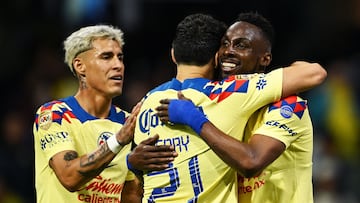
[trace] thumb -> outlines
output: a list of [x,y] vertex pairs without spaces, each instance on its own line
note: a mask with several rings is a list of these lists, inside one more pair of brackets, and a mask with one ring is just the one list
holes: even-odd
[[190,100],[191,101],[189,98],[185,97],[183,93],[180,91],[178,91],[177,96],[178,94],[178,99],[183,100]]
[[159,138],[159,135],[157,134],[141,142],[144,144],[147,145],[155,145]]

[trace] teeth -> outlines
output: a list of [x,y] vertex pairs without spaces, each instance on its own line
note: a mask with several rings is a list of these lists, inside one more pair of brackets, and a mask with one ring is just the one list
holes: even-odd
[[227,67],[223,66],[222,70],[225,71],[231,71],[233,69],[231,67]]
[[121,77],[112,77],[113,79],[120,80],[123,78]]
[[234,67],[237,65],[233,63],[223,62],[222,65],[228,67]]

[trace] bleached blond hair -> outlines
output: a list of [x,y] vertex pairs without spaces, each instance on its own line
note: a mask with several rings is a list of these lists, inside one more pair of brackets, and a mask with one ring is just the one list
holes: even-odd
[[92,42],[97,39],[109,39],[117,41],[122,48],[123,44],[124,46],[123,31],[113,26],[109,25],[95,25],[91,26],[83,27],[78,30],[74,32],[69,36],[68,36],[64,42],[65,58],[65,62],[69,67],[72,73],[76,75],[73,65],[73,61],[75,57],[81,53],[93,48]]

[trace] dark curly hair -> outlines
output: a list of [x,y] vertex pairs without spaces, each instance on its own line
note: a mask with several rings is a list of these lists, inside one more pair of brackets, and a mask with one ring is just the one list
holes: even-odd
[[172,46],[174,50],[174,55],[177,62],[189,65],[197,65],[201,66],[207,64],[215,55],[218,50],[220,45],[220,41],[226,31],[227,27],[226,24],[216,19],[209,15],[199,13],[197,14],[192,14],[186,17],[178,24],[173,42],[172,41]]

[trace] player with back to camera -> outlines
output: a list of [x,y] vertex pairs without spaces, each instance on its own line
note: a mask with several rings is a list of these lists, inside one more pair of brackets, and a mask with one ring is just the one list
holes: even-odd
[[120,29],[107,25],[97,25],[84,27],[74,32],[64,41],[65,61],[79,82],[79,88],[75,95],[49,102],[38,108],[33,128],[35,151],[35,182],[37,202],[61,202],[65,203],[74,202],[139,202],[143,192],[137,189],[139,183],[133,174],[127,168],[125,160],[126,155],[131,149],[130,143],[133,138],[136,117],[139,111],[140,103],[133,108],[131,114],[112,104],[112,99],[122,93],[124,77],[123,48],[124,43],[123,33]]

